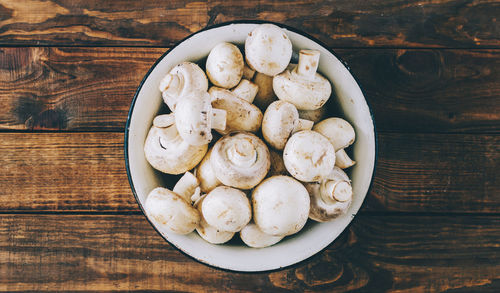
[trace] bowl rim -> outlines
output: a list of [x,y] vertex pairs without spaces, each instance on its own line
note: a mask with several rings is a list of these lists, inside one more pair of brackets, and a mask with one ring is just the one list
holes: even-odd
[[[135,188],[130,169],[128,148],[130,123],[138,96],[141,91],[144,84],[158,64],[176,47],[188,39],[205,31],[220,27],[236,24],[261,24],[268,23],[276,25],[303,36],[317,43],[338,59],[351,75],[360,89],[368,108],[370,116],[372,121],[374,134],[374,164],[369,185],[366,193],[361,203],[361,208],[372,188],[378,160],[378,134],[371,105],[366,98],[365,92],[358,79],[353,73],[347,62],[346,62],[326,44],[315,37],[303,31],[291,26],[281,23],[271,21],[257,20],[245,20],[243,19],[224,22],[207,26],[193,33],[178,41],[159,57],[149,69],[141,81],[137,89],[131,102],[127,117],[124,133],[124,156],[128,181],[135,199],[140,208],[142,214],[153,228],[169,245],[190,258],[206,266],[228,272],[235,272],[249,274],[271,272],[294,268],[315,257],[334,243],[339,237],[335,238],[332,242],[312,255],[298,262],[292,264],[271,269],[256,271],[241,271],[217,266],[196,258],[165,238],[146,215],[144,208],[140,201]],[[359,209],[349,222],[343,229],[339,236],[351,226],[359,211]]]

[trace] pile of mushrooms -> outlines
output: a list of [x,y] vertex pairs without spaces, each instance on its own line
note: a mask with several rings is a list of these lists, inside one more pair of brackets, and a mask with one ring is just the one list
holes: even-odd
[[183,174],[172,190],[161,187],[154,188],[147,197],[144,207],[146,213],[158,229],[186,235],[196,230],[200,237],[213,244],[221,244],[230,240],[237,232],[243,242],[250,247],[261,248],[276,244],[285,237],[299,232],[309,219],[319,222],[331,221],[345,213],[351,204],[353,196],[350,178],[343,170],[356,164],[345,151],[355,140],[354,128],[344,119],[336,117],[325,118],[325,104],[332,95],[332,86],[329,80],[317,72],[321,53],[316,50],[300,50],[298,64],[291,64],[292,44],[285,31],[273,24],[262,24],[253,30],[245,40],[244,55],[236,45],[224,42],[217,45],[210,51],[205,63],[206,73],[198,64],[188,61],[178,64],[164,77],[159,86],[163,99],[172,112],[155,117],[144,146],[145,157],[152,167],[165,174]]

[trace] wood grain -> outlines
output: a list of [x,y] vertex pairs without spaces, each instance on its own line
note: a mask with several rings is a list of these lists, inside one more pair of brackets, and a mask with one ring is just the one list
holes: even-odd
[[306,261],[286,269],[272,272],[247,274],[223,271],[200,264],[171,247],[153,229],[142,215],[114,215],[110,216],[94,215],[7,215],[0,215],[0,254],[2,261],[0,268],[0,290],[8,291],[89,290],[102,291],[123,290],[160,290],[180,292],[216,291],[235,292],[309,292],[313,291],[334,292],[358,291],[369,292],[466,292],[492,292],[500,290],[500,252],[497,245],[500,241],[500,218],[496,216],[358,216],[344,233],[328,248]]
[[[103,212],[137,211],[138,207],[131,193],[126,175],[123,153],[123,135],[119,133],[0,133],[0,144],[0,212],[19,211],[44,211]],[[430,212],[473,212],[500,213],[500,181],[498,169],[500,162],[500,135],[414,134],[380,133],[379,138],[379,157],[373,186],[364,204],[363,211]]]
[[[5,110],[0,113],[0,129],[25,130],[118,131],[123,131],[130,104],[136,89],[149,68],[166,49],[156,48],[0,48],[0,107]],[[336,51],[350,66],[357,77],[373,110],[377,127],[381,131],[426,132],[461,132],[490,133],[500,131],[500,50],[453,50],[341,49]]]
[[73,45],[170,46],[190,34],[206,26],[234,20],[249,19],[280,22],[303,30],[325,42],[328,46],[343,47],[387,46],[394,47],[500,47],[500,31],[496,18],[500,13],[500,4],[496,1],[468,1],[464,0],[446,1],[367,1],[358,0],[322,1],[289,1],[285,3],[260,1],[224,1],[216,0],[199,2],[189,1],[125,1],[121,0],[103,1],[64,0],[60,1],[29,0],[25,1],[3,0],[0,7],[0,45]]

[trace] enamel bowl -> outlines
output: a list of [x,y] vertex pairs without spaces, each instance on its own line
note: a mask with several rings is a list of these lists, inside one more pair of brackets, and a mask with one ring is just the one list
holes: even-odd
[[[292,265],[314,255],[332,243],[349,224],[360,208],[371,184],[376,159],[376,142],[374,125],[369,107],[359,86],[346,66],[329,49],[313,38],[295,29],[277,24],[285,30],[292,42],[294,52],[304,49],[318,49],[321,54],[318,71],[330,80],[333,86],[334,94],[328,103],[328,116],[341,116],[354,126],[356,134],[356,141],[350,148],[357,164],[348,171],[352,181],[353,193],[353,202],[348,212],[332,222],[318,223],[309,220],[305,227],[297,234],[287,237],[274,246],[258,249],[246,247],[238,238],[222,245],[210,244],[197,235],[196,231],[188,235],[179,235],[154,227],[162,237],[172,245],[186,254],[203,263],[223,269],[238,271],[261,271],[277,269]],[[162,174],[151,167],[146,160],[143,149],[146,136],[155,116],[166,109],[163,105],[161,94],[158,88],[160,81],[174,66],[183,61],[198,61],[206,57],[214,46],[222,41],[243,45],[247,36],[261,22],[237,22],[222,24],[204,29],[186,38],[160,57],[145,76],[138,89],[132,102],[125,131],[125,157],[128,176],[132,191],[142,211],[147,194],[156,187],[161,186],[171,188],[179,177]]]

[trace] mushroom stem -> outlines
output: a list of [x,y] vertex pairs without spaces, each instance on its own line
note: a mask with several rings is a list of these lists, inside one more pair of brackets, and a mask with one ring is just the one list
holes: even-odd
[[351,159],[345,151],[345,149],[341,149],[336,152],[336,161],[335,165],[342,169],[344,169],[348,168],[352,166],[356,163],[355,161]]
[[238,85],[230,91],[238,97],[249,102],[250,103],[252,103],[259,89],[258,85],[246,79],[242,79]]
[[342,202],[348,201],[352,196],[352,189],[351,185],[348,181],[342,180],[338,181],[334,180],[328,180],[321,186],[320,191],[321,197],[324,202],[332,204],[337,201]]
[[298,119],[298,123],[297,124],[294,128],[292,132],[292,134],[304,130],[311,130],[313,126],[314,122],[309,120],[303,119]]
[[199,185],[199,182],[197,178],[190,172],[186,172],[178,181],[175,185],[172,191],[177,194],[189,203],[191,203],[191,196],[195,193],[196,189]]
[[181,86],[181,79],[182,77],[178,74],[167,74],[160,83],[160,91],[172,94],[176,93]]
[[211,128],[212,128],[223,131],[226,127],[226,121],[227,113],[225,110],[212,108],[212,115]]
[[319,63],[320,53],[318,50],[300,50],[299,55],[299,61],[297,66],[295,70],[298,75],[302,76],[307,79],[314,79]]
[[175,117],[173,113],[169,113],[171,114],[165,114],[156,116],[153,121],[153,126],[163,128],[168,127],[174,124],[175,122]]
[[250,167],[254,164],[257,159],[257,153],[255,149],[252,144],[248,141],[244,139],[237,139],[231,147],[227,149],[227,154],[228,158],[231,162],[237,166],[242,167]]
[[248,80],[252,79],[255,74],[255,70],[251,68],[246,64],[244,64],[243,71],[243,78]]

